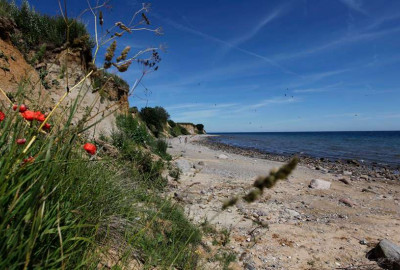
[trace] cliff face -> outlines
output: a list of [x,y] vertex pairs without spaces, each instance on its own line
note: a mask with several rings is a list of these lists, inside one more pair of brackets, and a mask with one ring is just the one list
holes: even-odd
[[191,135],[200,134],[206,134],[205,130],[203,129],[199,130],[199,129],[196,124],[195,126],[193,123],[177,123],[177,125],[179,125],[185,128]]
[[[5,92],[12,94],[17,92],[20,84],[24,82],[24,93],[26,97],[25,103],[28,105],[33,101],[37,102],[40,95],[40,106],[49,111],[67,90],[67,86],[70,88],[85,77],[89,69],[89,63],[91,59],[91,51],[83,48],[76,44],[67,50],[65,47],[57,48],[47,48],[39,60],[33,61],[28,64],[22,53],[15,47],[11,43],[6,32],[11,31],[9,25],[3,21],[0,25],[1,38],[0,45],[0,86]],[[97,124],[95,128],[90,129],[89,133],[97,137],[102,133],[108,134],[111,130],[115,121],[115,113],[127,112],[129,107],[128,100],[129,85],[118,83],[112,78],[108,80],[104,78],[104,74],[99,72],[94,72],[92,77],[88,79],[79,87],[73,91],[71,91],[60,107],[59,113],[63,113],[66,108],[71,105],[78,99],[79,101],[79,106],[75,116],[75,124],[86,113],[89,107],[93,107],[93,109],[87,118],[90,119],[89,123],[93,123],[99,120],[103,120]],[[106,81],[101,87],[95,86],[94,80]],[[28,59],[34,59],[39,52],[31,52]]]

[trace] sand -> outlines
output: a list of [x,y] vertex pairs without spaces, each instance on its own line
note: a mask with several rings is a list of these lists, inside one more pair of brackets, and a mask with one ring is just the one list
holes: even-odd
[[[242,202],[224,211],[220,210],[223,202],[232,196],[243,194],[250,189],[255,178],[260,175],[266,175],[272,169],[281,166],[281,162],[252,158],[211,149],[194,142],[205,138],[197,135],[188,137],[186,145],[184,139],[174,138],[169,140],[170,147],[168,151],[183,170],[179,183],[170,179],[170,191],[184,207],[187,214],[195,223],[200,224],[207,219],[220,230],[230,230],[229,241],[225,246],[216,245],[214,236],[210,235],[204,237],[204,250],[211,248],[209,252],[200,252],[209,259],[203,259],[203,268],[217,267],[212,258],[216,253],[229,252],[236,254],[236,262],[229,264],[232,269],[331,269],[365,265],[373,267],[374,263],[365,258],[365,254],[380,240],[386,238],[400,246],[400,182],[388,181],[350,180],[349,185],[339,181],[344,175],[330,173],[301,166],[285,181],[281,181],[272,189],[266,191],[258,201],[250,204]],[[320,179],[332,182],[329,190],[316,190],[308,187],[312,179]],[[351,202],[352,206],[342,203],[343,199]]]

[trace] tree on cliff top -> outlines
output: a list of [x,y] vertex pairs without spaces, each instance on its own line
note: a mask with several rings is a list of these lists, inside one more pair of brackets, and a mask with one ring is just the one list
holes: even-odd
[[170,116],[166,110],[163,107],[157,106],[153,108],[149,107],[142,108],[140,112],[140,116],[145,123],[157,138],[160,132],[162,132],[165,125]]

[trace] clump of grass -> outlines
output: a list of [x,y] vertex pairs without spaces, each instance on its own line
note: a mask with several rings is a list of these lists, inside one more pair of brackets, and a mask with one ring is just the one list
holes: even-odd
[[229,268],[230,263],[236,261],[236,256],[234,252],[224,251],[219,251],[215,256],[215,260],[220,262],[223,270],[228,270],[232,268]]
[[[67,42],[73,44],[75,40],[84,37],[84,36],[89,37],[89,35],[84,24],[74,19],[68,19],[69,29],[68,41],[67,38],[67,26],[63,17],[59,16],[50,16],[41,14],[31,8],[27,0],[23,0],[21,7],[18,7],[14,2],[10,3],[6,0],[0,0],[0,13],[4,16],[12,18],[16,24],[19,31],[11,35],[11,40],[22,52],[26,54],[31,50],[35,50],[40,45],[44,43],[54,46],[60,46]],[[93,48],[94,44],[88,37],[83,44],[78,44],[81,46],[85,46],[90,49]]]

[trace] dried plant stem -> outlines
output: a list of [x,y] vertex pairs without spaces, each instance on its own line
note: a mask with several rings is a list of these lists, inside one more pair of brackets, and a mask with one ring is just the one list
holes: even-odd
[[0,86],[0,91],[4,96],[10,103],[12,106],[13,103],[9,98],[6,93],[5,93],[1,87]]

